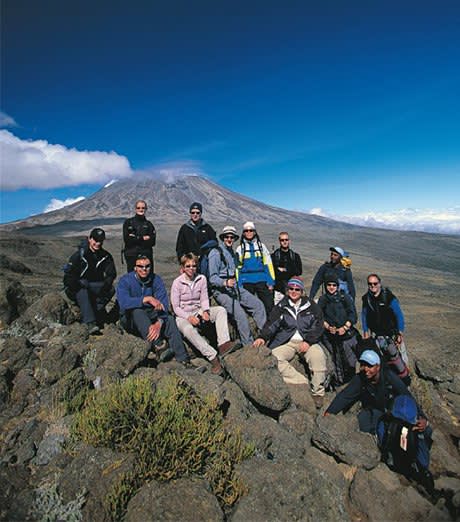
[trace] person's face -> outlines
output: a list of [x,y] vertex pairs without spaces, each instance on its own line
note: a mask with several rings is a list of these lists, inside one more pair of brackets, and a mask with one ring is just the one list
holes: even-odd
[[368,279],[368,286],[369,290],[373,295],[378,296],[381,290],[381,284],[379,280],[375,277],[373,276]]
[[379,375],[380,369],[380,365],[375,365],[371,366],[368,364],[364,362],[360,362],[360,372],[362,372],[366,378],[367,380],[372,381],[376,380],[377,376]]
[[197,270],[197,266],[196,261],[191,260],[187,260],[183,266],[182,264],[182,270],[184,274],[185,274],[187,278],[192,279],[194,278]]
[[89,246],[90,250],[94,252],[97,251],[101,249],[103,244],[103,240],[101,241],[99,241],[95,239],[92,237],[90,237],[88,241]]
[[254,238],[255,234],[255,230],[253,229],[247,229],[243,231],[244,237],[246,239],[249,241],[252,241]]
[[151,264],[149,260],[147,259],[140,259],[136,261],[136,263],[134,269],[137,275],[142,279],[144,279],[148,277],[150,273],[151,269]]
[[229,248],[233,246],[234,241],[235,237],[233,234],[228,234],[224,236],[223,239],[225,246]]
[[288,250],[290,245],[290,241],[288,236],[286,235],[284,235],[279,237],[279,241],[281,249],[286,250]]
[[337,283],[331,282],[327,282],[326,285],[326,289],[329,294],[334,294],[337,290]]
[[341,257],[337,252],[331,251],[330,254],[330,260],[332,264],[338,264],[340,260],[340,256]]
[[287,292],[289,299],[295,303],[301,299],[302,295],[302,289],[296,286],[288,286],[287,288]]
[[146,203],[142,202],[137,202],[136,205],[135,209],[136,215],[143,216],[145,215],[147,208],[147,207]]
[[201,216],[201,212],[197,209],[192,209],[190,213],[190,215],[192,222],[196,223],[200,220]]

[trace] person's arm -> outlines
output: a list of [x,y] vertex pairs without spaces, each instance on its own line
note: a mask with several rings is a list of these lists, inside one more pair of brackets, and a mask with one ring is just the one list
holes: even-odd
[[404,316],[398,300],[395,296],[390,303],[390,307],[393,311],[395,315],[397,323],[398,332],[401,334],[405,333],[404,332],[405,326]]
[[345,294],[344,304],[345,306],[347,322],[344,324],[348,327],[346,328],[349,329],[357,322],[357,315],[355,305],[353,300],[350,295]]
[[354,300],[356,296],[356,292],[355,288],[351,269],[347,268],[346,271],[346,277],[349,293],[353,299]]
[[182,285],[177,277],[172,283],[171,292],[171,304],[174,312],[176,316],[187,320],[190,314],[184,310],[181,306],[181,289]]
[[212,286],[217,288],[224,287],[226,280],[220,277],[220,272],[221,260],[219,251],[217,249],[213,249],[209,252],[208,257],[209,281]]
[[359,375],[355,375],[351,380],[347,386],[334,398],[332,402],[326,410],[325,414],[337,414],[344,410],[348,409],[359,400],[361,393],[361,378]]
[[155,247],[156,241],[156,230],[153,224],[149,221],[147,221],[148,227],[148,233],[149,239],[145,240],[144,238],[143,243],[144,241],[144,246],[151,248]]
[[104,278],[104,287],[105,289],[109,289],[111,288],[116,277],[116,269],[114,261],[112,256],[109,252],[108,254],[107,252],[108,258],[106,262],[106,266],[104,272],[105,277]]
[[276,333],[281,323],[281,318],[282,312],[280,306],[274,306],[270,313],[268,318],[262,329],[259,334],[258,338],[263,339],[265,343],[268,343],[273,337]]
[[177,259],[180,261],[181,256],[187,252],[184,252],[185,246],[185,239],[184,234],[185,226],[187,225],[182,225],[180,229],[179,230],[176,242],[176,251]]
[[123,276],[119,281],[117,286],[116,293],[118,302],[122,311],[130,310],[144,307],[143,306],[143,299],[142,295],[138,296],[133,296],[131,295],[129,279],[127,276]]
[[203,311],[205,311],[209,312],[210,306],[207,285],[207,280],[205,276],[204,275],[200,275],[198,276],[197,287],[199,288],[200,294],[200,306]]
[[142,243],[142,239],[139,239],[135,228],[132,223],[130,218],[124,221],[123,228],[123,238],[125,246],[128,249],[139,245]]
[[76,294],[81,287],[79,282],[79,278],[81,270],[81,264],[80,253],[76,252],[70,257],[68,262],[65,267],[64,275],[63,279],[64,287],[72,294]]
[[168,294],[164,283],[161,277],[157,274],[155,274],[153,283],[152,287],[152,291],[153,297],[155,297],[163,306],[164,311],[167,312],[169,308],[169,303]]
[[368,338],[370,336],[370,332],[367,321],[368,309],[367,302],[366,304],[367,295],[364,295],[362,301],[361,322],[363,332],[363,336],[364,338]]
[[312,301],[313,300],[321,285],[323,280],[323,274],[325,269],[325,265],[322,265],[318,270],[312,281],[309,297]]
[[324,317],[321,309],[316,303],[312,302],[311,305],[312,320],[307,332],[301,332],[304,341],[306,341],[310,345],[317,343],[320,339],[324,331]]
[[266,246],[262,243],[262,255],[267,279],[266,282],[268,286],[273,287],[275,283],[275,274],[271,256]]

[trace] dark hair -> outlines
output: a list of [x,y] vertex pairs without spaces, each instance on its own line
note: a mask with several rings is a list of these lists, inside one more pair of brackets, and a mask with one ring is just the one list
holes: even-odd
[[138,254],[136,258],[136,260],[146,260],[150,261],[150,258],[144,254]]
[[368,282],[370,277],[374,277],[377,278],[377,279],[380,284],[381,280],[380,276],[375,273],[372,273],[367,276],[367,282]]

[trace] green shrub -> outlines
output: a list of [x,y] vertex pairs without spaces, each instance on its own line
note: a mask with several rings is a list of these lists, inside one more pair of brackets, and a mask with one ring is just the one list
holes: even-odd
[[76,437],[93,446],[105,446],[115,450],[130,452],[136,455],[135,473],[126,476],[114,485],[107,499],[110,511],[115,519],[119,519],[129,499],[143,482],[150,479],[169,480],[192,474],[203,476],[209,481],[217,498],[223,505],[232,505],[246,490],[234,471],[235,465],[253,454],[253,448],[242,441],[241,433],[224,429],[222,414],[215,399],[211,397],[202,400],[178,375],[171,375],[162,379],[155,391],[148,379],[130,378],[110,386],[102,392],[91,393],[83,410],[76,415],[73,432]]

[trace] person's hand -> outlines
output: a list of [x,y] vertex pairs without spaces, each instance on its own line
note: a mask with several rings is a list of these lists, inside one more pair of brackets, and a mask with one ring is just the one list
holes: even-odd
[[146,235],[142,236],[142,238],[145,242],[146,241],[150,240],[150,236],[149,235]]
[[403,339],[403,335],[400,331],[396,337],[395,342],[398,347],[402,344]]
[[337,332],[339,336],[343,336],[346,332],[347,330],[343,326],[339,328],[338,327]]
[[194,326],[198,326],[200,323],[200,319],[196,316],[192,315],[188,317],[188,322]]
[[337,333],[337,329],[336,326],[331,326],[330,325],[329,330],[330,333],[335,335]]
[[284,267],[278,267],[278,271],[282,272],[286,272],[288,270]]
[[310,346],[310,344],[305,341],[302,341],[299,346],[299,352],[301,353],[305,353],[309,350]]
[[157,340],[160,334],[161,328],[161,323],[160,321],[156,321],[156,322],[150,325],[147,336],[147,341],[151,342]]
[[255,348],[257,348],[264,345],[265,343],[264,339],[260,338],[256,338],[258,339],[255,339],[252,346]]
[[426,418],[420,417],[418,417],[416,425],[412,428],[414,432],[415,431],[423,432],[426,428],[428,424],[428,422]]
[[160,301],[152,296],[145,296],[143,299],[143,304],[148,304],[154,308],[156,310],[161,311],[159,310],[164,310],[164,307]]
[[205,310],[202,314],[202,319],[207,322],[208,321],[210,321],[210,316],[208,312],[206,311]]
[[235,287],[236,281],[236,279],[235,278],[231,278],[226,280],[226,287],[232,288]]
[[367,332],[363,332],[362,338],[365,339],[369,339],[370,337],[370,333],[368,330]]

